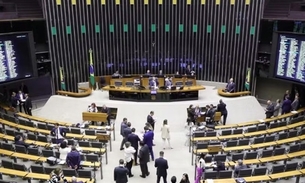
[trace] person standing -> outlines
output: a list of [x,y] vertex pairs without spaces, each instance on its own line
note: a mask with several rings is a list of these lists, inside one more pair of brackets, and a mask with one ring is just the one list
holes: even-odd
[[154,111],[151,111],[149,115],[147,117],[147,124],[149,124],[152,128],[154,131],[155,127],[155,121],[153,117],[154,115]]
[[54,136],[56,138],[57,144],[59,144],[64,141],[64,138],[66,135],[65,129],[59,126],[58,122],[56,125],[55,123],[55,127],[51,130],[50,135]]
[[66,158],[66,162],[69,167],[75,170],[78,170],[80,167],[81,160],[81,156],[79,152],[77,150],[75,146],[72,146],[70,154],[69,152]]
[[186,173],[184,173],[180,182],[181,183],[190,183],[188,174]]
[[136,129],[134,128],[132,128],[131,131],[132,133],[128,135],[127,141],[131,143],[131,146],[135,149],[134,158],[135,165],[138,165],[137,158],[138,160],[138,147],[139,143],[141,140],[137,134],[135,134]]
[[19,112],[22,112],[22,107],[24,110],[25,113],[26,111],[24,104],[25,100],[24,93],[23,94],[21,90],[20,89],[17,96],[19,103]]
[[161,156],[155,160],[155,166],[157,170],[156,172],[157,176],[157,183],[159,183],[162,176],[163,179],[163,182],[166,183],[167,183],[167,170],[169,167],[168,168],[168,163],[166,159],[164,159],[164,152],[162,151],[160,151],[159,155]]
[[126,169],[124,165],[124,161],[125,160],[121,159],[119,161],[119,166],[117,167],[115,167],[114,172],[114,181],[117,183],[127,183],[128,181],[127,175],[129,174],[127,167]]
[[281,106],[281,101],[282,100],[278,99],[276,100],[276,104],[274,108],[273,116],[276,117],[279,115]]
[[145,132],[146,131],[143,138],[143,142],[148,146],[152,161],[154,161],[153,145],[154,134],[155,133],[146,126],[144,128]]
[[205,170],[205,154],[201,153],[196,166],[196,176],[195,183],[200,183],[201,178]]
[[286,114],[290,112],[291,110],[291,101],[289,97],[285,97],[287,98],[283,101],[282,108],[282,114]]
[[297,95],[296,95],[294,100],[291,104],[291,109],[292,111],[296,111],[298,109],[299,105],[299,99]]
[[124,130],[128,127],[127,124],[127,118],[123,118],[123,123],[122,121],[121,126],[120,133],[123,138],[121,143],[120,150],[124,150],[123,146],[126,142],[126,139],[124,134]]
[[217,111],[221,113],[221,115],[223,118],[223,125],[226,125],[226,122],[228,113],[226,107],[226,105],[222,100],[221,98],[219,101],[219,104],[217,106]]
[[32,102],[31,97],[30,99],[28,94],[25,94],[25,100],[24,105],[25,109],[25,113],[31,116],[32,116],[32,111],[31,113],[32,107]]
[[172,149],[171,145],[170,144],[170,132],[168,122],[166,119],[163,122],[163,126],[161,128],[161,137],[163,141],[163,148],[165,151],[166,147],[166,140],[168,143],[168,148]]
[[190,139],[192,135],[192,130],[193,132],[192,128],[194,127],[194,123],[191,121],[192,120],[188,118],[186,125],[185,123],[185,128],[186,140],[184,145],[187,146],[191,145],[190,144]]
[[125,145],[124,153],[125,157],[126,167],[128,170],[128,172],[129,178],[134,176],[131,172],[132,167],[133,163],[133,159],[134,153],[137,151],[131,146],[130,142],[126,142]]
[[140,166],[141,172],[142,175],[139,175],[143,178],[146,178],[146,176],[149,176],[150,172],[149,173],[147,164],[149,161],[149,149],[147,145],[142,141],[140,143],[140,147],[139,154],[138,154]]
[[266,118],[271,118],[273,116],[274,110],[274,106],[270,100],[268,100],[267,103],[267,105],[265,109]]
[[15,92],[12,92],[11,98],[10,103],[11,101],[11,106],[14,110],[15,112],[17,109],[18,104],[19,106],[19,102]]

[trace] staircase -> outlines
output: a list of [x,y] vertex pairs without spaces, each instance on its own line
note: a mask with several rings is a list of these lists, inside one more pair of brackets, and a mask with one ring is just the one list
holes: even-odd
[[35,0],[3,0],[4,2],[8,2],[16,4],[18,15],[20,20],[21,19],[43,19],[43,14],[41,6],[40,7],[39,1]]
[[266,5],[263,16],[264,19],[285,19],[288,17],[290,8],[290,4],[293,2],[298,1],[296,0],[269,0],[269,1]]

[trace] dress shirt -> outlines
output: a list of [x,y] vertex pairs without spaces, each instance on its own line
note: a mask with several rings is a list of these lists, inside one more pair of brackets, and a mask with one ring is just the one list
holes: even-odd
[[88,112],[98,112],[98,110],[96,106],[95,108],[90,106],[88,109]]
[[57,139],[63,139],[65,138],[61,135],[60,130],[60,128],[57,128],[55,132],[57,136]]
[[127,162],[129,162],[134,159],[134,155],[133,154],[137,151],[133,148],[135,147],[130,146],[130,147],[124,149],[124,154],[126,163]]

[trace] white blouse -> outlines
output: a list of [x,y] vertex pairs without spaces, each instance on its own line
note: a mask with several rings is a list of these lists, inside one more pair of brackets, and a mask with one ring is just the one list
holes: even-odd
[[137,151],[131,146],[129,147],[124,149],[124,154],[126,163],[127,162],[129,162],[134,159],[134,155],[133,154]]
[[161,138],[164,139],[169,139],[170,137],[169,125],[163,125],[161,128]]
[[67,156],[70,151],[71,153],[71,148],[69,147],[65,147],[67,148],[59,148],[60,158],[59,156],[60,160],[61,160],[65,161]]
[[98,111],[97,107],[94,108],[90,106],[88,109],[88,112],[98,112]]
[[197,164],[197,167],[203,168],[204,169],[206,165],[205,162],[205,160],[201,158],[200,158]]
[[193,135],[192,134],[193,129],[192,129],[194,125],[194,124],[192,121],[188,126],[188,123],[185,124],[185,132],[187,136]]

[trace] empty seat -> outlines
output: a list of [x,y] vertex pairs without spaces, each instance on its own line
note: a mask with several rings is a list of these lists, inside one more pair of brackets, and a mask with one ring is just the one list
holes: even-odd
[[284,172],[285,168],[285,165],[273,165],[272,170],[272,174],[279,173],[280,173]]
[[50,131],[54,128],[55,128],[55,126],[51,124],[47,124],[47,130],[51,130]]
[[99,162],[99,158],[98,155],[94,154],[87,154],[86,157],[86,161],[93,162]]
[[74,146],[75,144],[75,140],[73,139],[67,139],[68,143],[68,145]]
[[35,134],[31,133],[27,133],[27,138],[30,140],[36,141],[37,140],[37,136]]
[[16,137],[15,136],[15,131],[13,130],[6,129],[5,131],[7,135],[12,136]]
[[81,134],[81,129],[79,128],[72,128],[70,129],[71,133],[77,134]]
[[26,146],[19,145],[15,145],[15,151],[19,153],[22,153],[26,154],[27,152],[26,148],[24,147]]
[[82,178],[90,178],[88,179],[92,178],[92,174],[90,170],[78,170],[78,176]]
[[2,148],[9,151],[13,151],[14,149],[12,145],[13,144],[3,143],[2,144]]
[[210,141],[209,144],[209,145],[213,146],[217,145],[221,145],[221,142],[214,141]]
[[280,121],[282,122],[278,122],[278,127],[282,127],[287,126],[287,122],[285,121]]
[[27,169],[24,164],[20,164],[14,163],[13,162],[14,170],[23,171],[27,171]]
[[46,142],[47,144],[48,140],[47,137],[42,135],[38,135],[37,137],[37,141],[44,142]]
[[261,125],[263,124],[259,125],[258,125],[257,129],[258,127],[258,131],[261,131],[266,130],[267,126],[266,128],[266,125]]
[[252,175],[252,169],[250,168],[246,168],[248,169],[243,169],[239,170],[238,177],[248,177]]
[[274,142],[275,140],[275,135],[270,135],[272,136],[266,136],[265,138],[265,142]]
[[207,155],[206,155],[204,160],[205,160],[206,163],[211,163],[213,158],[213,156]]
[[90,144],[90,142],[88,141],[78,141],[78,145],[81,147],[91,147]]
[[253,144],[259,144],[264,142],[265,138],[266,137],[257,137],[259,138],[254,138]]
[[249,139],[243,139],[239,140],[238,146],[244,146],[249,145],[249,141],[250,143]]
[[44,123],[37,123],[38,130],[39,129],[47,130],[45,129],[47,129],[47,125]]
[[218,132],[213,132],[215,131],[211,132],[206,132],[206,137],[216,137],[217,133]]
[[271,123],[269,127],[270,129],[277,128],[278,127],[278,123]]
[[85,135],[94,135],[92,136],[96,135],[96,134],[95,130],[85,130]]
[[252,152],[247,152],[245,156],[245,158],[246,160],[251,159],[256,159],[258,154],[258,152],[254,151]]
[[233,147],[237,146],[238,142],[237,140],[233,140],[235,141],[230,141],[226,142],[226,147]]
[[62,169],[63,173],[65,176],[70,177],[77,176],[77,174],[75,170],[73,169],[69,169],[66,168]]
[[289,138],[296,137],[298,135],[298,131],[296,130],[292,130],[294,131],[290,131],[288,135]]
[[297,169],[298,167],[298,162],[288,162],[290,163],[286,163],[285,171],[293,171]]
[[305,135],[305,128],[303,128],[302,130],[301,128],[300,135]]
[[37,148],[30,148],[30,146],[27,150],[28,154],[38,156],[40,155],[39,149]]
[[91,142],[91,146],[95,148],[103,148],[104,144],[103,146],[103,143],[99,142]]
[[44,167],[45,173],[45,174],[49,174],[48,175],[57,168],[53,167]]
[[30,168],[32,173],[36,173],[45,174],[44,169],[44,167],[40,165],[31,165],[31,167]]
[[219,178],[222,179],[228,178],[232,178],[232,171],[219,171]]
[[276,148],[274,151],[274,155],[273,153],[274,156],[281,155],[285,154],[286,153],[286,149],[284,148]]
[[226,155],[218,154],[216,156],[215,154],[214,160],[215,162],[219,161],[224,162],[226,161]]
[[253,174],[251,175],[256,176],[266,175],[267,171],[267,168],[265,167],[258,167],[260,168],[256,168],[253,170]]
[[3,114],[3,119],[11,122],[16,123],[16,118],[13,116],[7,114]]
[[222,130],[221,135],[223,136],[227,135],[231,135],[232,134],[232,130]]
[[273,150],[263,150],[261,154],[261,158],[270,157],[273,155]]
[[299,151],[304,151],[305,149],[305,143],[301,143],[300,146]]
[[244,153],[239,153],[237,154],[233,154],[232,157],[232,161],[238,161],[240,158],[241,160],[244,159]]
[[86,161],[86,159],[85,154],[80,154],[81,158],[81,161]]
[[212,172],[204,172],[204,178],[207,179],[216,179],[218,174],[218,172],[214,171]]
[[54,157],[54,153],[53,150],[42,150],[42,153],[43,157]]
[[291,153],[299,151],[300,145],[301,144],[294,144],[296,145],[291,145],[289,149],[289,153]]
[[278,140],[283,140],[288,138],[288,133],[279,133],[278,138]]
[[193,133],[193,137],[204,137],[205,136],[205,132],[203,131],[196,131]]
[[249,127],[247,130],[248,133],[255,132],[257,131],[257,127]]
[[2,160],[1,163],[2,167],[10,169],[14,169],[13,166],[13,162],[12,161]]
[[196,149],[207,149],[208,145],[208,143],[204,142],[200,142],[196,144]]
[[26,121],[26,126],[31,127],[35,127],[35,126],[34,122],[30,121]]
[[24,126],[26,126],[26,120],[20,119],[18,119],[18,124]]
[[234,129],[232,132],[232,134],[242,134],[243,133],[243,129]]

